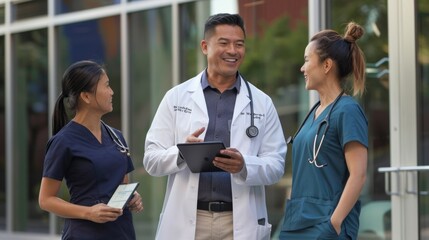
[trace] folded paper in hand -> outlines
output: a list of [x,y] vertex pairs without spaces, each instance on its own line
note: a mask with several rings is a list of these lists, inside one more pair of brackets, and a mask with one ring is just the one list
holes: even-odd
[[136,183],[122,184],[118,186],[108,203],[107,205],[111,207],[123,209],[131,198],[132,198],[134,192],[137,188],[139,184],[138,182]]

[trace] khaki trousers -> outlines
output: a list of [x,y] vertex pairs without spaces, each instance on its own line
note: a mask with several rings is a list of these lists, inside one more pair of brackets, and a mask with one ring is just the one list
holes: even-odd
[[213,212],[202,210],[197,209],[197,213],[196,230],[195,240],[233,240],[233,216],[232,211],[226,212]]

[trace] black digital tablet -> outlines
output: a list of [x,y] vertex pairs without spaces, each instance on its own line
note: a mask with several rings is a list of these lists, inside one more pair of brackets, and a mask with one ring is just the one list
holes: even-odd
[[229,157],[224,155],[220,154],[220,150],[225,149],[223,142],[219,141],[210,141],[208,142],[182,143],[177,144],[177,146],[183,159],[184,159],[190,169],[192,173],[207,172],[212,172],[225,171],[213,165],[213,161],[216,156]]

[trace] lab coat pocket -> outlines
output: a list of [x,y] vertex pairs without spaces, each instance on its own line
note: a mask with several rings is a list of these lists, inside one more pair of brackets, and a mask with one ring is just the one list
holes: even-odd
[[272,226],[271,224],[268,224],[264,225],[257,225],[257,232],[256,236],[257,236],[256,240],[270,240],[271,230]]

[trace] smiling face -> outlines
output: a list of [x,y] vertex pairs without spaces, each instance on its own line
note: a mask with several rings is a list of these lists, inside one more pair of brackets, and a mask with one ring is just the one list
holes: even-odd
[[243,31],[239,26],[229,25],[218,25],[212,33],[206,39],[202,40],[201,45],[202,51],[207,57],[208,65],[207,70],[209,77],[218,77],[235,79],[238,70],[243,60],[245,53],[245,36]]
[[322,84],[326,83],[325,78],[326,76],[323,62],[320,61],[320,58],[316,51],[315,42],[310,42],[307,46],[305,50],[304,59],[304,63],[302,67],[301,66],[301,71],[304,75],[305,81],[305,86],[307,90],[318,90]]

